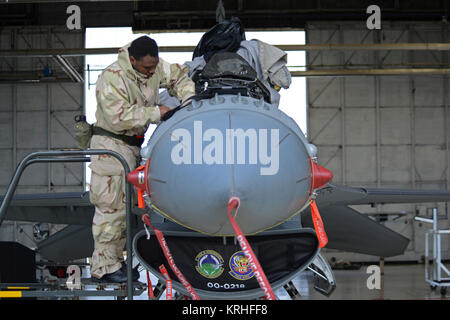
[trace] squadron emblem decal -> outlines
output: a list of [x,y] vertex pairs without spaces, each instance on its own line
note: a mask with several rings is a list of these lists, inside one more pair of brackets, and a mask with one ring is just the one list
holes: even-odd
[[224,271],[223,265],[224,261],[220,254],[213,250],[204,250],[199,253],[195,258],[196,264],[196,270],[203,276],[207,278],[212,279],[219,277]]
[[251,279],[254,275],[254,273],[248,261],[248,259],[243,251],[238,251],[231,256],[229,263],[230,270],[229,274],[234,278],[238,280],[247,280]]

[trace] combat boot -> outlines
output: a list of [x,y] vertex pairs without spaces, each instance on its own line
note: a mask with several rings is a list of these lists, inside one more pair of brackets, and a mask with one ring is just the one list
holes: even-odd
[[123,266],[122,268],[118,270],[113,273],[103,275],[101,278],[91,277],[91,281],[98,283],[123,283],[127,282],[127,275],[126,270],[123,269]]

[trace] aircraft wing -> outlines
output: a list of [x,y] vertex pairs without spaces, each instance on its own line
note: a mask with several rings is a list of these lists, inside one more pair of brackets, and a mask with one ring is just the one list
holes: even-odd
[[[335,249],[343,251],[359,253],[383,257],[389,257],[403,254],[409,242],[407,238],[398,233],[393,231],[377,222],[351,208],[344,206],[327,206],[324,208],[318,207],[328,239],[327,248]],[[307,227],[314,228],[309,208],[301,215],[302,226]]]
[[[54,234],[47,239],[39,242],[36,251],[48,260],[59,263],[63,263],[87,257],[91,255],[94,247],[91,228],[95,207],[89,202],[89,192],[69,192],[66,193],[24,194],[14,195],[6,212],[5,220],[59,224],[68,226]],[[0,203],[2,202],[4,197],[0,197]]]
[[[349,207],[348,205],[403,203],[445,202],[450,200],[450,191],[444,190],[391,189],[355,187],[351,187],[329,184],[325,188],[321,189],[316,200],[328,238],[327,248],[385,257],[402,255],[410,240]],[[309,208],[301,216],[302,226],[314,228]]]
[[[5,218],[7,220],[45,222],[59,224],[91,225],[94,212],[94,208],[89,199],[89,192],[68,192],[66,193],[26,194],[18,195],[14,195]],[[325,188],[321,189],[316,201],[319,208],[323,208],[327,206],[342,206],[368,204],[437,202],[450,201],[450,190],[423,190],[401,189],[384,189],[357,187],[350,187],[332,184],[328,184]],[[0,197],[1,202],[4,197]]]
[[328,184],[326,187],[320,190],[316,201],[318,205],[323,207],[329,205],[350,205],[373,204],[402,203],[444,202],[450,201],[450,190],[428,190],[406,189],[392,189],[376,188],[354,187],[341,186],[341,185]]
[[[450,201],[450,191],[441,191],[398,189],[383,189],[356,187],[349,187],[330,184],[321,190],[317,198],[317,203],[329,240],[327,247],[339,250],[386,257],[402,254],[409,243],[408,239],[378,223],[366,216],[346,206],[353,205],[381,203],[416,203]],[[70,228],[64,231],[64,238],[79,239],[79,235],[90,231],[95,207],[89,202],[89,192],[56,193],[21,195],[14,195],[4,220],[42,222],[80,226],[79,230]],[[308,208],[301,216],[303,226],[313,228],[310,212]],[[53,239],[49,239],[41,249],[47,248],[54,254],[47,254],[60,258],[60,253],[56,254]],[[90,238],[82,236],[90,242]],[[59,235],[59,243],[62,235]]]
[[[68,193],[25,194],[15,195],[14,194],[4,220],[20,221],[41,222],[59,224],[82,225],[92,225],[92,221],[94,212],[94,206],[89,202],[89,192],[70,192]],[[3,197],[0,197],[0,202],[3,201]]]

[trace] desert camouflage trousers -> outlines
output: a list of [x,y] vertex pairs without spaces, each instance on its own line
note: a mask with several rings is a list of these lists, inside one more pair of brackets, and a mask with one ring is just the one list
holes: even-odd
[[[95,245],[91,263],[91,276],[99,278],[106,274],[115,272],[122,267],[123,257],[123,252],[126,241],[126,197],[125,188],[126,184],[124,172],[122,164],[114,157],[107,155],[91,156],[91,163],[89,166],[92,171],[91,175],[90,190],[90,201],[95,207],[95,211],[92,228],[94,243]],[[138,164],[139,154],[140,148],[130,146],[119,140],[104,136],[94,135],[91,141],[90,149],[106,149],[114,151],[122,155],[127,162],[131,170],[134,170]]]

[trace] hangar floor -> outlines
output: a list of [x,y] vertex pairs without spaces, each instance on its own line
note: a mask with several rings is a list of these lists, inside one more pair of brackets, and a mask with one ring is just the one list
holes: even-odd
[[[367,284],[367,279],[371,275],[367,273],[367,266],[363,265],[359,270],[333,270],[336,282],[336,288],[330,297],[326,297],[314,289],[313,284],[313,274],[309,271],[304,272],[292,281],[298,290],[302,300],[442,300],[450,300],[450,292],[445,296],[441,296],[439,288],[435,290],[431,290],[429,283],[425,281],[425,273],[423,264],[386,264],[384,267],[384,277],[381,282],[382,284],[381,289],[368,289]],[[275,293],[280,300],[292,300],[284,288],[279,288]],[[141,296],[133,298],[136,300],[148,300],[146,291]],[[143,271],[139,280],[146,283],[146,275]],[[152,276],[153,285],[156,285],[156,278]],[[161,298],[164,299],[164,293]]]
[[[368,289],[367,284],[367,279],[371,276],[367,272],[367,266],[363,266],[357,270],[333,270],[336,282],[336,288],[329,298],[317,292],[313,287],[312,276],[310,272],[300,276],[293,281],[303,299],[308,300],[380,300],[420,300],[449,299],[448,295],[442,298],[439,288],[435,290],[431,290],[429,283],[425,281],[425,273],[423,264],[407,264],[403,265],[385,265],[384,270],[384,277],[381,282],[382,284],[381,289]],[[275,292],[280,299],[291,299],[282,289]]]

